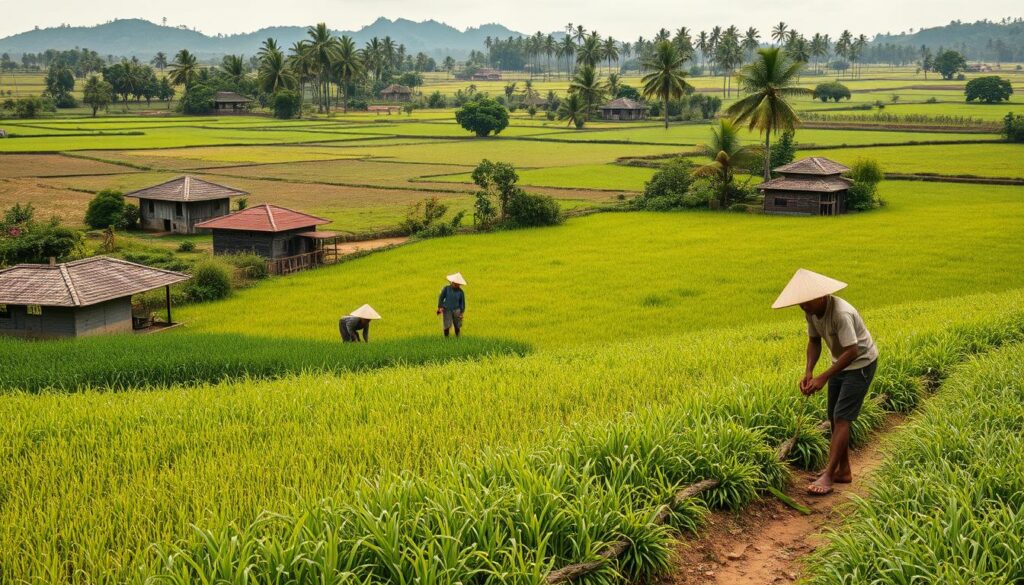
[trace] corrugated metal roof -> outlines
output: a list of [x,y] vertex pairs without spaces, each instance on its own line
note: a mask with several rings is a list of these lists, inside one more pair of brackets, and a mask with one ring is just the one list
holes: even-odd
[[824,175],[836,175],[841,174],[850,170],[848,167],[824,157],[808,157],[774,169],[774,171],[783,174]]
[[134,197],[142,199],[149,199],[180,202],[203,201],[233,197],[249,194],[244,191],[196,178],[192,176],[187,175],[172,179],[164,183],[131,192],[124,196],[129,197]]
[[220,229],[246,231],[271,232],[278,232],[310,227],[330,223],[330,220],[274,205],[268,204],[262,204],[237,212],[198,223],[195,227],[205,229]]
[[826,193],[836,192],[848,189],[854,183],[849,179],[837,176],[814,177],[806,176],[790,176],[776,178],[758,185],[758,189],[767,190],[800,191]]
[[81,260],[54,265],[21,264],[0,271],[0,304],[34,305],[72,307],[86,306],[114,299],[137,294],[188,280],[191,276],[177,272],[155,268],[104,256],[98,256]]

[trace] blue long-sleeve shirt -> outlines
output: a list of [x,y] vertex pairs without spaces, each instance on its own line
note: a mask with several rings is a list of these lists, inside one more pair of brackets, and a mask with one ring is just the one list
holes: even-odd
[[465,299],[465,292],[461,289],[456,289],[450,285],[443,288],[440,294],[438,302],[438,307],[450,311],[455,311],[464,312],[466,304]]

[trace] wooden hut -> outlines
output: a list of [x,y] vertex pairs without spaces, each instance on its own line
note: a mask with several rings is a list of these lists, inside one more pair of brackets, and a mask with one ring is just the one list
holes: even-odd
[[763,192],[764,198],[763,208],[765,213],[795,215],[838,215],[846,212],[846,194],[853,181],[840,175],[851,170],[847,167],[824,157],[810,157],[773,169],[782,176],[763,182],[758,188]]
[[249,98],[233,92],[227,91],[217,91],[213,97],[214,108],[217,113],[238,113],[247,110],[253,100]]
[[410,101],[413,93],[411,88],[397,84],[392,84],[381,90],[380,95],[382,99],[389,101],[398,101],[405,102]]
[[195,224],[203,221],[228,214],[230,210],[230,197],[248,195],[245,191],[210,182],[190,176],[181,176],[166,182],[129,193],[125,196],[139,198],[140,222],[143,229],[184,234],[195,234]]
[[618,98],[603,105],[598,108],[600,112],[602,119],[615,121],[626,120],[642,120],[647,118],[648,107],[645,105],[629,98]]
[[502,79],[502,76],[500,72],[492,68],[480,68],[470,75],[469,79],[473,81],[497,81]]
[[214,254],[254,253],[268,259],[268,271],[274,274],[284,274],[316,266],[336,258],[337,233],[317,230],[317,226],[330,223],[329,220],[275,205],[263,204],[197,224],[196,228],[212,230]]
[[66,263],[34,264],[20,264],[0,271],[0,335],[33,338],[77,337],[100,334],[129,332],[153,326],[149,316],[133,317],[131,296],[164,287],[166,292],[166,325],[172,324],[170,286],[188,280],[188,275],[101,256]]

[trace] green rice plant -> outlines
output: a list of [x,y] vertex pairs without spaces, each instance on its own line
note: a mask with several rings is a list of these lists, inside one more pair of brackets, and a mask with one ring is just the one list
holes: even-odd
[[966,363],[945,380],[937,396],[925,405],[921,414],[896,437],[867,497],[855,499],[854,512],[829,535],[829,542],[808,561],[811,583],[847,584],[862,583],[986,583],[1012,585],[1024,581],[1024,462],[1019,455],[1024,446],[1024,345],[1016,344]]

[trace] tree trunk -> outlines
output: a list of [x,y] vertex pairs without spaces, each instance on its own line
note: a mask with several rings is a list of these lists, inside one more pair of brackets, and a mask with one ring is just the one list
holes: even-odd
[[763,171],[764,173],[764,181],[770,180],[770,168],[771,164],[770,155],[770,143],[771,127],[770,124],[766,130],[765,138],[764,165]]
[[664,98],[664,126],[667,131],[669,127],[669,96],[667,91]]

